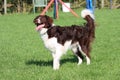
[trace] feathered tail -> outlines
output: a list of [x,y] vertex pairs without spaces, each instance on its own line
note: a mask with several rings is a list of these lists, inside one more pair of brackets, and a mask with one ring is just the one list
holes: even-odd
[[85,47],[86,45],[86,48],[83,48],[83,51],[88,55],[86,56],[90,57],[89,52],[90,54],[91,46],[91,42],[94,40],[95,36],[95,29],[94,20],[94,16],[90,10],[86,9],[85,9],[81,11],[81,15],[87,22],[85,25],[84,32],[86,35],[84,36],[87,36],[86,40],[82,42],[85,42],[83,43]]
[[94,19],[95,19],[93,14],[89,9],[85,9],[81,11],[81,15],[87,22],[85,26],[86,27],[88,28],[89,33],[89,37],[94,38],[95,36],[95,30]]

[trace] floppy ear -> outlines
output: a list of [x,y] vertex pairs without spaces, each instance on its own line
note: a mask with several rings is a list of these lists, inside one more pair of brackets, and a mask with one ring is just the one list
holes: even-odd
[[52,25],[53,21],[53,20],[50,16],[48,20],[51,25]]
[[49,26],[52,26],[53,22],[53,19],[50,17],[46,15],[44,15],[48,18],[47,19]]

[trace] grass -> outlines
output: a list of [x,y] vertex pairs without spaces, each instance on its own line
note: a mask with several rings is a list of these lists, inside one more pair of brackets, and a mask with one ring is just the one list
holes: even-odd
[[[50,52],[43,47],[44,46],[42,41],[39,37],[39,35],[35,30],[35,26],[32,21],[33,21],[34,17],[38,15],[39,14],[15,14],[0,16],[0,80],[119,80],[120,78],[119,74],[120,74],[120,46],[120,25],[120,13],[119,9],[117,10],[109,10],[105,9],[107,10],[95,10],[97,28],[96,26],[96,38],[92,46],[91,59],[92,57],[91,64],[87,66],[85,61],[79,66],[77,66],[77,59],[76,57],[72,55],[71,51],[68,51],[68,53],[62,57],[61,62],[61,66],[59,70],[55,72],[52,68],[52,58]],[[70,13],[66,13],[60,12],[59,14],[60,18],[54,22],[55,24],[64,25],[79,24],[81,24],[85,21],[80,17],[81,18],[76,18]],[[47,14],[51,16],[52,16],[52,12],[48,12]],[[81,10],[76,10],[77,14]]]

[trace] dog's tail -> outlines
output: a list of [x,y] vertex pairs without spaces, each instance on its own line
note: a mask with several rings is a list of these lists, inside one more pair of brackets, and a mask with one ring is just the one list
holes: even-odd
[[94,16],[92,12],[88,9],[85,9],[81,11],[81,15],[85,20],[86,16],[90,15],[88,16],[91,17],[94,21]]
[[95,36],[95,29],[94,20],[94,16],[92,12],[88,9],[85,9],[81,11],[81,15],[87,22],[85,25],[84,31],[85,35],[86,36],[88,37],[86,38],[87,40],[85,40],[83,44],[87,47],[83,50],[86,51],[87,56],[90,57],[89,53],[91,49],[91,42],[94,40]]
[[89,37],[90,35],[93,39],[95,36],[95,30],[94,17],[93,13],[88,9],[85,9],[81,11],[81,15],[87,22],[85,25],[85,26],[87,29],[89,33]]
[[83,17],[87,22],[87,27],[91,27],[90,28],[94,27],[94,16],[92,12],[88,9],[85,9],[81,11],[81,17]]

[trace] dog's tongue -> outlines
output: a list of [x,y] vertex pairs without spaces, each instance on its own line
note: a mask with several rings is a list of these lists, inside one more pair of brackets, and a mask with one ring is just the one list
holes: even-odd
[[45,26],[45,24],[42,24],[36,27],[37,32],[39,30]]

